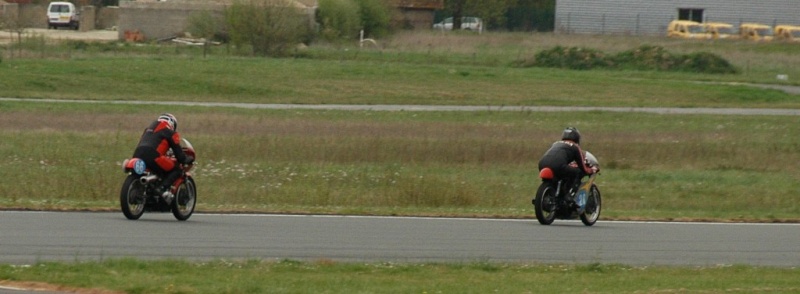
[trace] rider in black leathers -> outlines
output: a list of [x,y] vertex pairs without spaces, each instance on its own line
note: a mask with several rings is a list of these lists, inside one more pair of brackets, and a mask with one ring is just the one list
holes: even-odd
[[540,171],[548,166],[553,172],[556,178],[563,179],[566,181],[566,186],[573,191],[576,191],[582,177],[591,174],[596,171],[586,165],[584,155],[580,147],[580,142],[581,136],[578,130],[573,127],[568,127],[563,131],[561,141],[555,142],[539,161],[538,167]]

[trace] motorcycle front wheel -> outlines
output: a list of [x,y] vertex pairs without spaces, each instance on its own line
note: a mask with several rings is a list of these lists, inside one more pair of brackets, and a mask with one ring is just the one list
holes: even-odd
[[185,181],[179,186],[174,199],[173,198],[171,210],[174,216],[177,220],[184,221],[188,219],[193,213],[196,203],[196,186],[192,177],[187,177]]
[[123,184],[120,194],[120,203],[121,209],[126,218],[130,220],[137,220],[143,215],[145,208],[146,201],[145,194],[145,187],[139,180],[138,176],[131,174],[126,179]]
[[591,189],[591,193],[588,195],[586,205],[584,212],[579,216],[584,225],[591,226],[595,224],[598,219],[600,215],[602,203],[600,192],[596,185],[592,185]]
[[545,225],[550,225],[555,220],[556,212],[556,199],[555,190],[548,182],[543,182],[539,187],[533,202],[536,217],[540,224]]

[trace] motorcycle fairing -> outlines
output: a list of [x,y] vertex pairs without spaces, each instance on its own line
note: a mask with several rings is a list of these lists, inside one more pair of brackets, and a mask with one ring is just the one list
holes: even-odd
[[587,180],[581,183],[577,193],[574,200],[579,206],[579,212],[582,213],[586,207],[586,202],[595,178],[595,175],[591,175]]
[[131,158],[124,163],[124,166],[126,170],[131,170],[137,174],[141,175],[145,173],[146,171],[146,165],[144,161],[138,158]]
[[546,167],[541,170],[540,169],[539,177],[542,179],[546,180],[550,180],[554,179],[554,175],[553,170],[548,167]]
[[177,190],[184,181],[185,177],[180,177],[171,185],[172,187],[171,193],[177,193]]

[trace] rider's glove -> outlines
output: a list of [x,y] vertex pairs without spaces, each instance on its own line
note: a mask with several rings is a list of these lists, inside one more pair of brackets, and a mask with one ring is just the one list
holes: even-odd
[[194,163],[194,158],[191,156],[187,155],[185,159],[184,164],[189,165],[193,163]]
[[599,171],[599,167],[595,166],[593,166],[591,167],[592,173],[593,174],[598,173]]

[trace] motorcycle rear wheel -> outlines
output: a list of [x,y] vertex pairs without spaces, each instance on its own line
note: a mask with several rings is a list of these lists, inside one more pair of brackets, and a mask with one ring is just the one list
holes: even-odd
[[180,221],[185,221],[192,215],[196,204],[196,187],[195,183],[191,177],[187,177],[185,182],[180,185],[172,202],[171,211],[176,219]]
[[586,207],[584,211],[580,216],[580,218],[584,225],[589,226],[594,225],[599,218],[601,210],[602,204],[600,192],[596,185],[592,185],[591,189],[591,193],[587,197]]
[[131,174],[126,179],[123,184],[120,194],[120,203],[121,209],[126,218],[130,220],[137,220],[143,215],[146,203],[145,191],[145,187],[139,180],[139,176]]
[[550,184],[545,182],[540,185],[534,199],[534,208],[537,220],[543,225],[548,225],[552,224],[556,216],[556,200],[555,189]]

